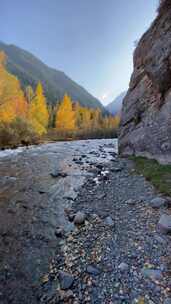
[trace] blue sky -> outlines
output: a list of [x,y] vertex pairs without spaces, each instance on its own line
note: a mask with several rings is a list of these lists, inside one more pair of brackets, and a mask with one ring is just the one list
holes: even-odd
[[132,70],[132,55],[134,48],[134,42],[138,40],[147,29],[155,17],[158,0],[51,0],[1,0],[1,9],[0,16],[1,20],[0,35],[0,40],[7,43],[14,44],[27,50],[33,53],[50,66],[61,70],[84,87],[91,93],[106,104],[128,87],[130,77]]

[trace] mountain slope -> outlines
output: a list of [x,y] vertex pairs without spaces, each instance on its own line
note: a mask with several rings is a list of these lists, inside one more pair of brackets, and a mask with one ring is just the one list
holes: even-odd
[[41,81],[44,87],[46,96],[48,100],[48,102],[54,104],[62,98],[65,93],[67,93],[71,96],[74,101],[79,101],[81,105],[93,108],[100,107],[104,112],[104,108],[98,99],[95,98],[82,87],[72,80],[62,72],[49,67],[40,60],[30,53],[20,48],[13,45],[8,45],[0,41],[0,50],[3,50],[6,54],[8,58],[7,61],[7,69],[12,73],[17,76],[21,83],[22,87],[26,87],[28,85],[35,87],[38,81]]
[[126,92],[122,92],[119,96],[116,97],[114,101],[110,103],[106,106],[106,110],[113,115],[115,115],[121,111],[122,105],[123,100],[126,95]]

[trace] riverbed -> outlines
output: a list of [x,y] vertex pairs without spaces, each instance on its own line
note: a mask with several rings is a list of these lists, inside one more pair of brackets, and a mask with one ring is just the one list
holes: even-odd
[[6,150],[0,152],[0,241],[0,303],[25,303],[38,303],[37,294],[37,289],[41,278],[47,271],[50,261],[55,254],[57,246],[57,240],[55,234],[56,227],[63,225],[66,233],[75,228],[71,225],[66,218],[64,210],[67,207],[75,200],[80,189],[88,179],[94,179],[93,171],[99,163],[107,163],[114,159],[117,148],[117,139],[105,139],[103,140],[90,140],[54,143],[45,144],[35,147],[23,148],[19,148],[15,150]]

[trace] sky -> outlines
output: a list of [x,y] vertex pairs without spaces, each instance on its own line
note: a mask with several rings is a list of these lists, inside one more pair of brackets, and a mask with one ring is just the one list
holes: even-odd
[[0,40],[6,43],[14,44],[34,54],[51,67],[64,71],[67,75],[84,87],[92,94],[106,104],[110,102],[119,94],[128,88],[130,78],[133,68],[132,64],[133,52],[135,48],[135,43],[149,27],[156,15],[156,11],[158,0],[52,0],[0,0],[1,4],[0,18],[1,22],[0,33]]

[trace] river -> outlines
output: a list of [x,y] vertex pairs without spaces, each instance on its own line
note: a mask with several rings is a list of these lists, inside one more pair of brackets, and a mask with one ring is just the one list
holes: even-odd
[[6,304],[7,303],[23,304],[28,303],[38,303],[36,297],[37,287],[43,274],[47,271],[50,261],[55,254],[57,243],[55,232],[56,227],[63,225],[66,231],[73,229],[73,226],[66,220],[64,209],[71,204],[77,195],[79,188],[83,185],[87,178],[93,178],[93,170],[98,163],[102,163],[109,162],[117,151],[117,139],[105,139],[103,140],[89,140],[43,144],[39,146],[26,148],[19,148],[15,150],[0,151],[0,245],[0,303]]

